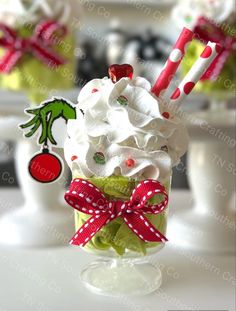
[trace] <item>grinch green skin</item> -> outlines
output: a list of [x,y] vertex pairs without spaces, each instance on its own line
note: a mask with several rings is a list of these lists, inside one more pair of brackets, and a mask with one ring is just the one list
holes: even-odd
[[[9,74],[0,74],[0,88],[2,88],[17,91],[25,91],[32,105],[37,105],[48,97],[52,90],[71,89],[74,85],[75,60],[74,51],[75,42],[73,34],[69,34],[61,39],[58,38],[58,44],[52,46],[53,51],[66,60],[66,64],[53,68],[48,66],[31,54],[25,54]],[[33,30],[28,27],[22,27],[17,31],[21,37],[28,37],[32,36]],[[5,54],[5,50],[1,48],[0,51],[0,57]]]
[[[123,256],[128,251],[134,252],[138,255],[146,255],[148,249],[153,248],[161,244],[154,242],[148,243],[143,241],[136,235],[130,229],[121,217],[119,217],[105,226],[86,244],[85,248],[89,251],[105,251],[113,249],[118,256]],[[92,183],[98,187],[106,196],[109,200],[114,199],[125,200],[129,200],[133,190],[139,181],[137,180],[121,176],[110,176],[112,177],[102,178],[96,177],[87,179]],[[150,221],[162,234],[166,235],[167,221],[167,209],[159,215],[145,215]],[[75,214],[75,227],[76,231],[92,216],[76,211]],[[149,204],[154,204],[159,202],[162,198],[159,196],[149,200]],[[169,192],[170,182],[165,184],[167,192]],[[75,178],[82,176],[72,176]]]
[[[226,61],[222,70],[218,78],[214,81],[206,80],[198,82],[195,87],[195,91],[205,93],[208,95],[214,96],[219,98],[219,100],[222,95],[224,99],[227,94],[230,98],[236,89],[236,77],[235,73],[236,63],[236,58],[235,54],[231,53]],[[182,62],[182,74],[184,77],[193,65],[203,50],[205,46],[199,40],[194,40],[188,48],[188,52]]]
[[54,145],[58,144],[53,137],[52,132],[52,126],[55,120],[59,118],[62,118],[67,121],[70,119],[76,119],[76,109],[69,103],[63,99],[59,99],[55,98],[55,99],[46,102],[41,105],[37,108],[30,109],[26,109],[26,113],[34,115],[27,123],[20,125],[21,129],[31,128],[29,132],[24,136],[28,138],[34,135],[41,125],[42,129],[41,137],[40,135],[39,139],[39,144],[45,144],[49,141]]

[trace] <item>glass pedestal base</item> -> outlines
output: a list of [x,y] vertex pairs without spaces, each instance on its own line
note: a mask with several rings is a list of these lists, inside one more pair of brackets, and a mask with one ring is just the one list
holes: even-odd
[[129,259],[116,259],[106,260],[102,259],[91,263],[85,267],[81,273],[81,279],[84,285],[91,291],[97,294],[109,296],[135,296],[146,295],[157,290],[160,286],[162,282],[162,278],[160,269],[152,265],[151,263]]

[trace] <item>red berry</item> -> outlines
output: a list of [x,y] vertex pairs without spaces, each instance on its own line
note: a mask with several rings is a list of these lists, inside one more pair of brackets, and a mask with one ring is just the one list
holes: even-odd
[[164,118],[169,119],[170,118],[170,114],[167,112],[163,112],[162,115]]
[[114,83],[118,82],[121,78],[126,77],[132,79],[133,75],[133,68],[131,65],[127,64],[120,65],[114,64],[109,67],[109,75],[113,83]]
[[131,168],[132,167],[135,165],[135,161],[134,160],[130,158],[131,159],[127,159],[125,162],[126,166]]
[[74,161],[75,160],[79,158],[75,155],[74,154],[71,158],[71,161]]

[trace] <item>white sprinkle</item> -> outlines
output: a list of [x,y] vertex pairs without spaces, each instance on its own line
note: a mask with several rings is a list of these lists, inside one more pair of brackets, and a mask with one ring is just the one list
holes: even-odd
[[96,219],[100,218],[100,215],[96,215],[95,217]]
[[137,234],[138,232],[135,228],[133,231]]
[[145,224],[148,228],[149,226],[149,225],[147,221],[145,221]]
[[128,226],[131,228],[133,228],[132,224],[129,223]]
[[160,238],[160,236],[157,232],[156,234],[155,232],[156,236]]
[[155,231],[151,226],[150,229],[152,232],[156,232]]
[[77,233],[74,237],[75,240],[78,236],[78,235]]
[[95,214],[99,214],[101,212],[99,211],[95,211]]
[[92,184],[88,184],[89,186],[89,187],[93,188],[94,186]]
[[86,198],[86,201],[89,203],[91,203],[92,200],[90,198]]
[[144,184],[149,183],[149,180],[145,180],[144,183]]
[[82,227],[79,231],[79,233],[82,233],[84,229]]
[[87,182],[83,180],[82,181],[83,184],[87,184]]
[[84,194],[80,193],[79,195],[80,197],[84,197]]
[[86,237],[85,242],[88,242],[89,240],[89,238],[87,238]]
[[72,194],[77,194],[77,192],[76,191],[72,191]]
[[150,191],[146,194],[149,196],[154,192]]
[[96,207],[98,205],[96,203],[92,203],[92,206]]
[[164,243],[166,242],[162,237],[161,241]]
[[94,221],[93,217],[90,221],[90,223],[93,223]]
[[143,239],[145,238],[143,236],[139,234],[139,236],[142,240]]
[[73,201],[70,200],[69,203],[72,204],[73,204]]
[[88,227],[88,223],[87,222],[84,226],[86,229]]
[[143,220],[144,220],[144,218],[141,214],[140,216],[140,219]]
[[90,208],[89,213],[93,213],[93,209],[92,211]]
[[82,210],[83,211],[87,211],[87,209],[83,207]]
[[147,201],[145,200],[147,199],[145,195],[143,198],[143,201]]

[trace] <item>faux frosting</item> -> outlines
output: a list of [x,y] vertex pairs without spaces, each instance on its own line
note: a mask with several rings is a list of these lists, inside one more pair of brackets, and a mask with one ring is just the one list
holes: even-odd
[[87,177],[95,176],[106,177],[113,175],[119,175],[136,178],[143,177],[157,179],[164,181],[168,178],[172,167],[178,163],[182,155],[186,152],[188,139],[186,131],[180,119],[176,115],[168,119],[164,116],[161,105],[158,100],[151,92],[151,86],[147,80],[140,77],[134,79],[122,78],[115,84],[108,78],[92,80],[83,87],[78,97],[77,114],[77,120],[69,120],[67,128],[68,134],[65,143],[65,157],[74,175],[81,175]]
[[228,1],[220,0],[179,0],[177,5],[174,8],[173,12],[173,16],[176,21],[177,25],[181,28],[185,26],[189,28],[193,28],[197,22],[199,17],[203,16],[212,20],[220,23],[226,20],[235,9],[235,0],[226,0]]
[[56,19],[61,23],[66,24],[70,20],[72,12],[70,5],[70,1],[54,0],[38,0],[34,1],[30,0],[7,0],[0,4],[0,21],[12,27],[18,27],[26,23],[37,23],[43,19]]

